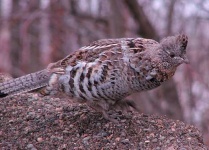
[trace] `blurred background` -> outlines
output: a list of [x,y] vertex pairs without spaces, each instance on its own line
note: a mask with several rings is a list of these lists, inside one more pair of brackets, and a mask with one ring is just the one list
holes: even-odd
[[166,36],[173,35],[180,33],[186,33],[189,38],[187,53],[190,61],[190,65],[183,65],[179,67],[173,79],[163,84],[163,86],[151,91],[134,94],[129,98],[137,101],[143,113],[165,115],[169,118],[178,119],[196,126],[203,132],[205,144],[209,145],[209,106],[209,9],[209,0],[111,0],[15,0],[0,0],[0,72],[5,72],[10,74],[14,77],[16,77],[45,68],[50,62],[54,62],[62,58],[81,47],[86,45],[93,41],[104,38],[137,37],[151,38],[158,41]]

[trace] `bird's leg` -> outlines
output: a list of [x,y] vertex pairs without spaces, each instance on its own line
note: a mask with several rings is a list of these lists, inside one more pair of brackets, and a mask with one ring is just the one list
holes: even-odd
[[119,124],[118,120],[115,119],[110,117],[110,115],[104,110],[100,111],[102,112],[104,118],[112,122],[117,124],[118,122]]
[[129,114],[126,112],[131,111],[131,107],[132,108],[135,110],[139,111],[139,110],[136,105],[136,103],[127,99],[122,99],[124,100],[119,100],[111,107],[121,110],[123,114]]
[[104,118],[107,120],[108,120],[114,123],[118,123],[118,121],[110,116],[107,112],[108,112],[108,110],[103,108],[99,105],[98,104],[88,103],[89,106],[95,110],[102,113]]

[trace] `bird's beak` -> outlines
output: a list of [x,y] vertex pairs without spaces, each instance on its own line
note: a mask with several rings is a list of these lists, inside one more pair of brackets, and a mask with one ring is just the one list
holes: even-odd
[[186,55],[184,58],[183,56],[183,63],[189,64],[189,60]]

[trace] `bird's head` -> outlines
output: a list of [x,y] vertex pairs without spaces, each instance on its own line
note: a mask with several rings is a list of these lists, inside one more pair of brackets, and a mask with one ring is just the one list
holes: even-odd
[[186,55],[186,49],[188,41],[188,37],[186,35],[182,34],[175,36],[171,36],[163,39],[160,43],[160,45],[158,48],[158,54],[161,61],[161,65],[160,68],[164,70],[164,69],[170,71],[175,71],[178,66],[184,63],[189,63],[189,61]]
[[167,79],[168,79],[173,76],[178,66],[184,63],[189,63],[188,59],[186,55],[186,49],[188,41],[188,37],[186,35],[182,34],[179,35],[167,37],[161,40],[161,42],[155,46],[155,48],[150,51],[152,51],[151,55],[151,59],[153,63],[153,65],[157,66],[157,67],[162,73],[167,75]]
[[171,61],[177,66],[183,63],[189,63],[188,59],[186,55],[186,49],[188,41],[188,37],[186,35],[182,34],[180,34],[180,35],[168,37],[163,39],[160,43],[161,47],[163,51],[163,54],[167,56],[170,60]]

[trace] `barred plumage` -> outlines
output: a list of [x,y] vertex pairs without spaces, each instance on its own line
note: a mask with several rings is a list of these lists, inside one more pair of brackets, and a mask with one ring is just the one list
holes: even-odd
[[63,93],[70,97],[80,102],[85,102],[103,113],[105,117],[111,120],[107,114],[107,111],[111,108],[115,109],[115,108],[119,107],[123,109],[129,106],[136,107],[124,98],[135,92],[152,89],[158,86],[163,82],[171,78],[180,64],[188,62],[186,55],[186,49],[188,38],[184,34],[180,35],[168,37],[164,39],[159,43],[151,39],[135,38],[107,39],[96,41],[89,45],[81,48],[60,61],[51,64],[44,70],[9,81],[0,84],[0,97],[4,97],[8,95],[16,94],[33,90],[41,87],[45,87],[45,93],[51,93],[52,90]]

